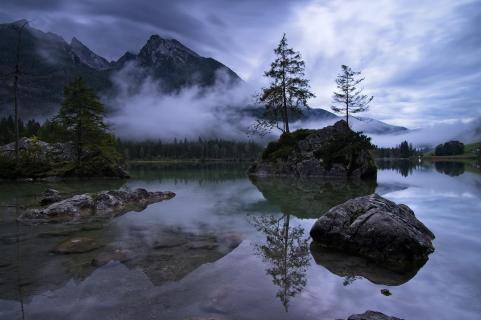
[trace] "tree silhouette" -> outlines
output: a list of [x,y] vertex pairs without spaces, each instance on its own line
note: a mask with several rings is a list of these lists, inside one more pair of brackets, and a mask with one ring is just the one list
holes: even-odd
[[342,72],[336,77],[336,82],[339,92],[334,92],[333,99],[334,105],[330,106],[332,110],[338,113],[345,113],[347,123],[349,124],[349,114],[356,113],[367,111],[369,104],[373,99],[373,96],[369,97],[366,95],[362,94],[362,89],[358,89],[357,86],[366,78],[358,78],[356,77],[362,73],[354,71],[348,66],[342,64]]
[[[285,133],[290,133],[289,122],[289,114],[302,114],[302,108],[308,108],[307,100],[315,96],[309,89],[309,80],[305,79],[304,74],[305,63],[301,58],[301,54],[288,47],[286,35],[284,34],[278,46],[274,51],[276,55],[276,59],[272,62],[269,70],[265,72],[264,76],[271,79],[270,85],[263,89],[258,101],[265,105],[266,110],[263,119],[258,119],[254,125],[254,131],[263,135],[271,131],[274,127]],[[278,126],[280,121],[283,126]]]

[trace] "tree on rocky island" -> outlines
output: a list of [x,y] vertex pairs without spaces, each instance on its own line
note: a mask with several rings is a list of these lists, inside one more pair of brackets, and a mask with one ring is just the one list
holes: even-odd
[[100,148],[105,147],[114,143],[113,137],[109,134],[108,129],[103,120],[105,111],[104,107],[92,89],[88,88],[81,78],[77,78],[64,89],[64,100],[58,115],[55,117],[55,121],[64,129],[68,140],[73,141],[76,152],[77,163],[80,164],[82,159],[83,154],[86,148]]
[[355,113],[363,112],[368,110],[369,104],[373,99],[375,97],[363,94],[363,89],[356,87],[366,78],[358,78],[361,72],[353,71],[348,65],[341,65],[342,71],[337,75],[336,82],[339,92],[334,92],[333,99],[333,104],[330,108],[335,112],[340,113],[344,113],[346,117],[346,121],[349,125],[349,115]]
[[302,108],[308,108],[307,100],[316,96],[310,91],[309,80],[305,79],[304,69],[305,64],[301,57],[300,53],[288,47],[286,35],[284,34],[278,46],[274,50],[276,58],[271,64],[270,69],[264,73],[265,77],[272,79],[269,86],[263,89],[259,97],[259,103],[264,104],[266,110],[263,118],[257,120],[252,130],[264,136],[274,128],[278,129],[284,133],[290,133],[289,122],[289,116],[292,114],[302,114]]

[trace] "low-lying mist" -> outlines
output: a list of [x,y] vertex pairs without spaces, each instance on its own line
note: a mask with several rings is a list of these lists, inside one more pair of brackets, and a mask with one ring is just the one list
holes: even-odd
[[109,118],[109,123],[120,138],[133,140],[152,139],[159,139],[172,140],[176,138],[196,139],[200,137],[214,137],[226,139],[247,140],[247,129],[253,120],[242,116],[240,111],[252,102],[252,92],[246,83],[232,84],[225,74],[219,73],[216,82],[215,86],[207,89],[196,86],[184,88],[174,93],[167,93],[162,88],[162,83],[149,77],[142,78],[139,70],[135,65],[131,64],[115,75],[113,80],[117,94],[112,98],[107,98],[107,104],[114,107],[114,112]]

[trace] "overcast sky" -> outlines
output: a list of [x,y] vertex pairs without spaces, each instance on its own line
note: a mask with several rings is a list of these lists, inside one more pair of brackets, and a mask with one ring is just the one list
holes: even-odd
[[274,56],[272,50],[285,32],[291,46],[300,51],[306,62],[306,71],[317,98],[311,101],[311,106],[329,108],[336,74],[342,64],[350,65],[353,69],[362,71],[366,78],[364,85],[366,92],[375,96],[368,115],[377,119],[414,128],[429,124],[481,117],[481,0],[375,0],[371,1],[331,0],[326,1],[306,0],[283,1],[279,0],[134,0],[1,0],[0,21],[8,22],[22,18],[30,20],[33,27],[61,34],[68,42],[74,35],[96,52],[109,59],[116,59],[126,51],[138,51],[152,33],[175,38],[204,56],[210,56],[229,66],[247,81],[257,85],[263,83],[262,74]]

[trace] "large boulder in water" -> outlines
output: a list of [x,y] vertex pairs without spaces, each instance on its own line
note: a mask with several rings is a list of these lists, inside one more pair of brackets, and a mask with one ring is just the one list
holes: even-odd
[[301,129],[291,133],[284,133],[278,141],[270,143],[263,153],[261,159],[254,163],[248,170],[248,174],[252,176],[287,176],[308,177],[370,179],[376,178],[377,170],[375,163],[370,151],[373,147],[367,137],[351,130],[346,122],[342,120],[330,126],[317,130]]
[[414,212],[408,207],[402,204],[398,205],[376,194],[355,198],[332,208],[317,220],[310,231],[311,238],[319,244],[328,247],[359,255],[374,261],[382,263],[390,268],[404,270],[409,266],[421,265],[425,263],[428,255],[434,251],[432,242],[434,235],[425,225],[416,218]]

